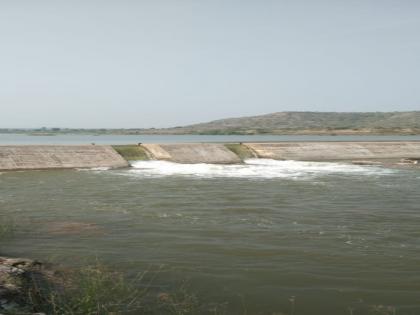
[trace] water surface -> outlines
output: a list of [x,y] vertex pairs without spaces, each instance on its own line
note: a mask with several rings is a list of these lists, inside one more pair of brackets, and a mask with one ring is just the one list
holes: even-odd
[[226,303],[227,314],[255,314],[291,313],[291,299],[295,301],[295,315],[358,314],[376,314],[367,310],[380,305],[395,307],[398,314],[420,314],[420,170],[394,170],[375,167],[325,163],[261,160],[249,160],[246,165],[183,165],[160,161],[134,162],[132,169],[114,170],[13,172],[0,174],[0,215],[15,220],[16,232],[13,237],[0,242],[2,254],[52,260],[71,266],[81,265],[91,256],[130,274],[156,266],[162,266],[162,274],[156,278],[156,286],[164,289],[183,280],[188,280],[190,290],[197,294],[202,302]]
[[123,144],[150,143],[175,143],[208,142],[262,142],[285,141],[420,141],[420,135],[394,136],[309,136],[287,135],[66,135],[44,136],[36,136],[21,134],[0,134],[0,145],[19,145],[54,144],[58,145],[63,144],[89,144],[93,143],[100,144]]

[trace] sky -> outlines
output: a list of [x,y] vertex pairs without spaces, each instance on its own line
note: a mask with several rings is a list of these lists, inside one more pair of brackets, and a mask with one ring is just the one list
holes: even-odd
[[140,128],[177,126],[223,118],[255,115],[283,111],[395,111],[420,110],[420,1],[416,0],[240,0],[36,0],[0,0],[0,128],[66,127],[71,128]]

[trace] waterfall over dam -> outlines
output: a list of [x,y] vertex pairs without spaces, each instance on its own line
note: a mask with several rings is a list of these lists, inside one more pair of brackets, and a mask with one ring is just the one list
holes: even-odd
[[[122,148],[99,145],[30,145],[0,146],[0,171],[11,170],[84,168],[94,168],[103,167],[110,168],[129,167],[129,160],[143,160],[147,159],[168,161],[177,163],[190,164],[204,163],[211,164],[239,164],[249,158],[261,158],[279,160],[318,161],[384,161],[398,162],[403,159],[410,159],[417,163],[420,159],[420,142],[412,141],[395,141],[393,142],[293,142],[224,144],[220,143],[154,144],[147,144],[129,145]],[[133,153],[142,152],[144,158],[131,157]],[[128,151],[128,155],[123,153]]]

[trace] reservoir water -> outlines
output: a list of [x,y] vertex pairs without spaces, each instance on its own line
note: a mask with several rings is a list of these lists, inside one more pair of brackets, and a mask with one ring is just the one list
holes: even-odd
[[249,160],[243,165],[183,165],[160,161],[133,162],[133,168],[117,170],[87,170],[8,172],[0,174],[0,215],[3,220],[11,220],[15,226],[13,235],[0,241],[0,252],[4,255],[48,260],[72,267],[97,259],[130,275],[145,270],[160,270],[154,282],[157,292],[186,281],[189,290],[198,296],[201,303],[224,305],[227,314],[347,315],[352,314],[420,314],[420,171],[328,163],[262,160]]
[[294,141],[420,141],[420,135],[408,135],[394,136],[390,135],[368,136],[364,135],[358,136],[333,136],[301,135],[70,135],[52,135],[48,136],[19,134],[0,134],[0,145],[22,145],[55,144],[61,145],[70,144],[89,144],[93,143],[100,144],[122,144],[149,143],[176,143],[199,142],[253,142]]

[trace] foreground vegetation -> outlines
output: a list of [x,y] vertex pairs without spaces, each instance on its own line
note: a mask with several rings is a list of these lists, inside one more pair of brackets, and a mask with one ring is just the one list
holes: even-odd
[[[239,296],[241,303],[233,311],[227,303],[212,303],[204,302],[189,290],[185,282],[173,289],[164,291],[154,284],[156,272],[144,272],[134,277],[128,278],[121,273],[112,270],[99,263],[88,266],[78,270],[70,270],[52,271],[39,266],[39,264],[26,262],[35,268],[24,273],[25,279],[21,282],[24,286],[20,299],[26,301],[21,307],[10,309],[0,309],[3,315],[47,314],[52,315],[190,315],[225,315],[229,314],[244,315],[299,315],[299,299],[293,296],[285,300],[284,310],[280,312],[252,312],[247,309],[246,298]],[[360,301],[344,310],[339,314],[354,315],[399,315],[418,314],[408,311],[398,310],[395,306],[379,305],[368,305]],[[0,280],[0,290],[2,285]]]
[[190,293],[185,282],[169,292],[160,292],[153,283],[154,276],[144,272],[128,279],[121,273],[113,271],[101,264],[98,263],[75,271],[65,270],[53,273],[44,272],[42,277],[37,274],[32,274],[30,281],[27,281],[26,293],[28,305],[24,310],[4,312],[8,315],[43,313],[50,315],[136,315],[140,314],[155,315],[226,314],[223,305],[201,303],[195,294]]
[[0,216],[0,241],[5,238],[11,236],[13,233],[15,228],[15,224],[14,221],[8,218]]
[[101,314],[134,314],[145,313],[147,305],[145,301],[147,292],[147,286],[143,289],[139,289],[136,285],[137,280],[141,282],[141,276],[134,280],[128,281],[119,273],[113,272],[98,264],[98,265],[86,267],[77,272],[67,272],[58,276],[55,280],[47,285],[36,280],[33,286],[28,289],[28,293],[33,306],[33,311],[42,312],[55,315],[80,315],[84,314],[88,315]]

